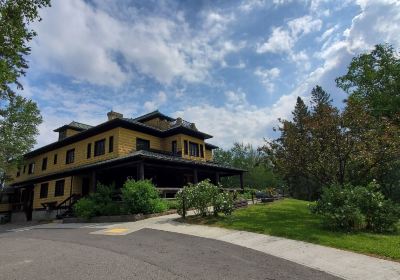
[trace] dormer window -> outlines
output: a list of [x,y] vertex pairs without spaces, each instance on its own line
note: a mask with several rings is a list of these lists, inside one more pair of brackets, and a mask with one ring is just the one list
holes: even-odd
[[59,141],[60,141],[66,138],[67,136],[66,130],[62,130],[64,131],[60,131],[59,134]]
[[28,167],[28,174],[33,174],[34,173],[35,163],[30,163]]

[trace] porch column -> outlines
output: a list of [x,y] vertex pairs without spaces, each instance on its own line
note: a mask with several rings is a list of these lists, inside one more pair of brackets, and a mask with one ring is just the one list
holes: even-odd
[[93,192],[96,192],[97,186],[97,179],[96,172],[94,169],[91,174],[91,180],[92,188]]
[[243,172],[241,172],[240,175],[240,186],[242,190],[244,190],[243,177]]
[[145,179],[144,174],[144,163],[142,162],[141,161],[138,165],[138,170],[137,170],[138,172],[137,177],[139,180],[143,180]]
[[219,184],[220,182],[220,174],[221,173],[217,172],[215,174],[215,180],[216,184]]
[[197,169],[194,169],[193,172],[193,183],[196,184],[198,183],[198,173]]

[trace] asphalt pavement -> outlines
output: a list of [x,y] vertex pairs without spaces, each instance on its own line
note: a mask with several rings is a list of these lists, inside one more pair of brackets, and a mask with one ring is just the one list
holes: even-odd
[[221,241],[187,235],[151,229],[144,229],[125,235],[114,236],[89,234],[96,230],[96,225],[84,228],[77,226],[50,225],[39,227],[23,227],[10,232],[11,227],[4,228],[0,227],[0,279],[27,279],[31,280],[62,279],[210,279],[311,279],[340,279],[329,274],[270,255],[225,242]]

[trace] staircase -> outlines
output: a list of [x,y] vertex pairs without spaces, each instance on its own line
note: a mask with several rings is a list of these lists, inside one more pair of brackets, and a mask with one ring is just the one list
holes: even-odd
[[62,219],[66,217],[72,217],[73,215],[73,206],[81,197],[81,195],[76,194],[72,194],[72,195],[56,206],[55,210],[57,211],[56,218],[58,219]]

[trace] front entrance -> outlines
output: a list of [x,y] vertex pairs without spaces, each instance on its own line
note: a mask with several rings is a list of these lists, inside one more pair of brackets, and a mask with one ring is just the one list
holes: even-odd
[[89,194],[90,186],[90,179],[88,177],[84,177],[83,179],[82,177],[82,195],[83,197],[88,195]]
[[23,207],[24,213],[25,211],[26,219],[27,221],[31,221],[32,219],[33,204],[34,190],[34,185],[27,187],[23,190],[22,191],[21,195],[21,199]]

